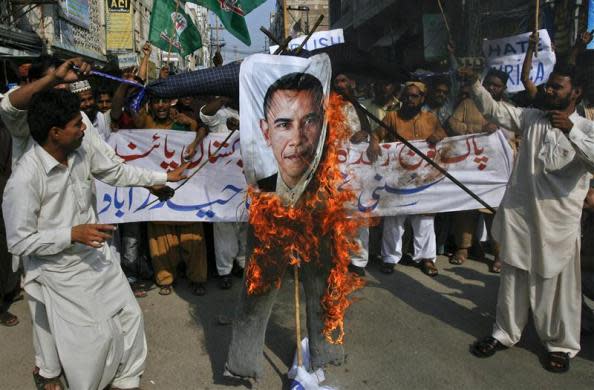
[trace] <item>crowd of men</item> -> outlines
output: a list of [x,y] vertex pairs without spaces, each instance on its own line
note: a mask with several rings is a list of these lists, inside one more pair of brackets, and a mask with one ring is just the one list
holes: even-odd
[[[22,297],[21,286],[25,286],[34,324],[35,376],[38,389],[62,389],[61,372],[65,373],[72,389],[138,388],[147,350],[140,308],[134,298],[143,298],[154,281],[161,296],[171,294],[179,276],[187,278],[195,295],[205,296],[208,276],[216,275],[220,289],[231,289],[234,275],[241,277],[246,264],[246,223],[155,222],[122,224],[117,227],[99,224],[93,203],[92,177],[116,186],[145,186],[158,195],[166,181],[183,180],[185,165],[167,174],[126,166],[105,141],[119,129],[163,129],[195,132],[194,140],[185,148],[186,158],[191,158],[208,133],[227,133],[239,127],[239,103],[232,98],[200,96],[167,99],[151,96],[138,112],[130,106],[136,88],[128,84],[113,85],[89,76],[90,66],[77,58],[61,62],[47,57],[31,66],[19,86],[5,93],[0,103],[0,191],[4,192],[0,244],[0,325],[15,326],[20,320],[8,311],[11,304]],[[398,141],[394,132],[407,140],[425,140],[433,145],[446,137],[477,133],[503,132],[515,153],[516,162],[508,188],[496,215],[485,209],[440,214],[384,217],[381,227],[361,228],[356,239],[362,250],[353,254],[349,271],[365,278],[368,260],[379,256],[381,273],[392,274],[399,262],[413,262],[429,277],[438,275],[437,255],[447,255],[451,264],[462,265],[470,257],[493,256],[490,271],[502,274],[493,334],[477,341],[471,350],[477,357],[487,357],[518,342],[531,312],[540,339],[548,349],[546,369],[556,372],[567,372],[570,359],[580,351],[580,326],[592,332],[592,311],[585,303],[582,313],[582,278],[586,303],[593,290],[592,259],[594,251],[586,245],[580,253],[580,224],[584,234],[592,234],[590,209],[594,209],[594,193],[589,191],[594,162],[594,96],[590,96],[576,67],[579,55],[593,36],[583,33],[568,61],[559,61],[545,86],[537,88],[523,72],[526,93],[512,100],[506,92],[508,74],[491,68],[480,83],[476,71],[458,66],[451,46],[451,72],[417,80],[359,80],[347,71],[333,75],[333,90],[357,101],[392,129],[374,126],[362,108],[345,100],[343,108],[351,133],[350,143],[367,143],[367,157],[374,162],[382,152],[381,143]],[[144,83],[147,79],[151,46],[146,44],[139,68],[123,71],[122,77]],[[484,225],[489,245],[481,245],[477,232]],[[532,55],[539,39],[532,36],[527,57]],[[171,71],[165,66],[158,77],[167,78]],[[375,240],[381,241],[379,253],[374,253]]]

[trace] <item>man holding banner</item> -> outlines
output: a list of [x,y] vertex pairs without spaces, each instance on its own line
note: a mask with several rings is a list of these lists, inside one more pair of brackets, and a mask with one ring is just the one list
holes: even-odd
[[497,213],[493,227],[493,235],[501,244],[503,264],[497,306],[496,319],[492,335],[477,341],[470,350],[478,357],[490,357],[497,351],[514,345],[519,341],[531,310],[538,335],[548,350],[545,368],[553,372],[566,372],[569,368],[569,360],[580,351],[580,324],[581,306],[580,283],[580,231],[579,227],[583,201],[588,191],[590,174],[594,167],[594,123],[579,116],[574,110],[582,94],[582,89],[573,67],[556,65],[546,84],[544,103],[545,110],[516,108],[496,101],[478,81],[471,69],[460,69],[459,76],[464,80],[472,82],[471,94],[481,112],[487,119],[524,137],[506,193]]

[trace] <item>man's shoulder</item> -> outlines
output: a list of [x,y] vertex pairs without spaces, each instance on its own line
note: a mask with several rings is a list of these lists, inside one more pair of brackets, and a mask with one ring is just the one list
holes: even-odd
[[25,152],[12,168],[12,173],[11,177],[18,178],[20,180],[33,178],[39,176],[43,167],[42,162],[39,157],[36,151],[35,145]]

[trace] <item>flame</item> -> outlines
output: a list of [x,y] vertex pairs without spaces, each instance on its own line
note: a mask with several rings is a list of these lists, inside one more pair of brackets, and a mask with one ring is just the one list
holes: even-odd
[[364,286],[364,281],[355,274],[348,272],[350,254],[360,250],[354,239],[358,229],[368,222],[364,219],[350,218],[346,208],[346,204],[356,199],[353,191],[338,188],[344,181],[338,165],[338,149],[350,136],[350,130],[346,125],[342,108],[345,102],[339,95],[332,94],[327,104],[326,115],[328,129],[324,154],[316,174],[296,206],[287,208],[275,193],[261,192],[254,188],[248,188],[248,195],[251,199],[249,221],[253,230],[256,243],[246,270],[246,283],[248,294],[262,294],[273,288],[280,288],[282,277],[288,264],[295,265],[302,261],[308,262],[315,258],[319,267],[328,266],[321,264],[319,254],[320,244],[329,243],[330,247],[326,249],[330,255],[328,260],[332,262],[327,282],[327,289],[320,302],[324,310],[324,334],[328,342],[342,344],[344,336],[344,313],[352,302],[348,295]]

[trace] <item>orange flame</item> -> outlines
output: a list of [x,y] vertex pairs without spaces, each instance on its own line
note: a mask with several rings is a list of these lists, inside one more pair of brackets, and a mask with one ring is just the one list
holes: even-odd
[[327,289],[321,301],[325,314],[323,332],[328,342],[342,344],[344,336],[344,313],[353,301],[348,296],[356,290],[363,287],[364,281],[359,277],[349,272],[350,254],[360,250],[354,239],[358,229],[366,223],[364,219],[350,218],[346,208],[347,204],[355,199],[354,191],[339,189],[343,179],[338,164],[338,148],[350,137],[350,130],[346,125],[342,108],[346,103],[339,95],[331,94],[326,111],[328,129],[324,155],[314,178],[295,207],[285,207],[280,199],[275,193],[261,192],[253,188],[248,188],[248,195],[251,200],[249,222],[253,229],[256,242],[246,270],[246,281],[248,294],[259,294],[269,291],[272,287],[279,288],[282,276],[288,264],[295,265],[301,260],[307,262],[319,258],[320,242],[329,242],[331,247],[325,250],[331,254],[332,265],[327,281]]

